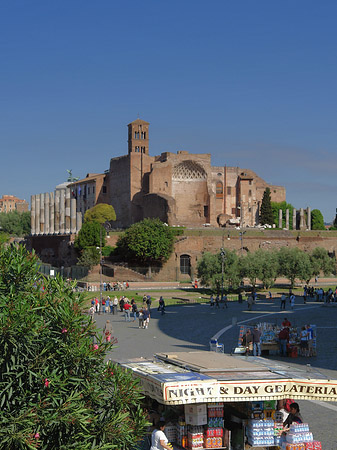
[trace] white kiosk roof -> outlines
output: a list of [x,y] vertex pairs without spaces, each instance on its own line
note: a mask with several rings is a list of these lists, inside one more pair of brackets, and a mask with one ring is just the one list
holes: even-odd
[[161,353],[155,355],[153,361],[140,358],[132,360],[117,361],[121,366],[133,371],[134,375],[139,378],[144,393],[164,404],[179,404],[270,400],[287,399],[285,398],[328,401],[337,401],[337,380],[329,380],[320,373],[312,368],[309,372],[293,368],[289,366],[262,358],[240,357],[227,355],[204,351],[197,352]]

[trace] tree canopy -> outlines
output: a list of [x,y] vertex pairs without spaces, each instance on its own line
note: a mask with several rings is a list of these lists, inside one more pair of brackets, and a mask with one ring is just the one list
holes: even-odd
[[[225,289],[233,288],[237,288],[241,280],[238,265],[238,257],[235,251],[225,250],[222,257],[221,252],[214,254],[207,252],[204,253],[202,257],[198,262],[197,268],[197,272],[202,284],[209,286],[217,292],[220,293],[222,286],[222,274],[223,276],[223,284]],[[222,272],[222,261],[223,263],[223,275]]]
[[320,210],[316,209],[313,209],[311,212],[311,226],[312,230],[325,230],[324,219],[322,214]]
[[273,224],[273,213],[271,205],[271,194],[270,189],[271,188],[267,187],[264,192],[260,209],[260,213],[259,220],[262,225],[268,224],[271,225]]
[[18,236],[22,237],[31,233],[31,216],[29,211],[25,212],[12,211],[4,214],[4,212],[0,213],[0,227],[1,231],[13,236]]
[[103,203],[100,203],[87,210],[84,215],[84,222],[89,222],[94,221],[99,223],[102,224],[108,221],[115,221],[116,219],[116,214],[114,209],[111,205]]
[[121,235],[117,241],[116,248],[118,254],[123,255],[123,258],[130,261],[135,261],[141,264],[158,264],[165,262],[170,256],[173,250],[174,234],[170,228],[158,219],[145,219],[142,221],[134,224]]
[[[292,248],[284,247],[279,250],[269,250],[259,249],[254,252],[248,252],[246,255],[238,257],[234,251],[225,250],[224,263],[224,286],[227,288],[231,287],[236,288],[244,278],[247,278],[253,287],[260,282],[267,288],[273,285],[278,276],[286,277],[293,287],[296,279],[309,283],[310,279],[322,272],[327,276],[336,271],[336,262],[335,258],[331,258],[326,250],[322,248],[316,248],[310,253],[305,252],[297,248]],[[222,258],[220,253],[214,254],[205,252],[202,257],[198,262],[198,276],[201,280],[201,283],[219,292],[221,286],[222,276]]]
[[75,240],[74,244],[75,250],[81,251],[89,247],[100,247],[100,245],[105,246],[105,240],[106,232],[104,228],[101,224],[96,221],[87,221],[89,222],[84,222]]
[[272,209],[273,213],[273,222],[278,228],[279,224],[279,211],[281,208],[282,212],[282,228],[286,228],[286,211],[288,208],[289,212],[289,229],[293,229],[293,223],[292,219],[293,215],[293,211],[294,207],[289,203],[285,201],[281,202],[271,202]]
[[114,342],[106,342],[85,311],[86,301],[83,295],[75,292],[74,287],[61,279],[41,279],[38,273],[37,259],[22,247],[9,246],[0,250],[0,426],[0,450],[80,450],[134,449],[145,431],[146,419],[139,405],[141,397],[138,384],[129,373],[114,365],[105,362],[106,352],[112,350]]

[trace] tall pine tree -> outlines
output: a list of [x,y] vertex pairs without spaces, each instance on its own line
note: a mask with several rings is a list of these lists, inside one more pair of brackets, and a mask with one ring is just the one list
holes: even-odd
[[273,217],[273,213],[271,203],[271,195],[270,188],[267,187],[264,192],[262,201],[260,209],[260,214],[259,219],[261,224],[263,225],[267,224],[272,225],[274,222]]

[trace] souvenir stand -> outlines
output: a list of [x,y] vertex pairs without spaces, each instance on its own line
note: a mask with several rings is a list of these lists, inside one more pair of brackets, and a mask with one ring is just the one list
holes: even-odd
[[[261,338],[261,350],[268,353],[271,351],[278,352],[279,348],[278,335],[282,328],[283,327],[274,323],[262,322],[257,324],[262,333]],[[300,341],[300,328],[294,327],[289,327],[289,343],[287,347],[289,356],[297,357]],[[238,348],[242,347],[242,339],[249,327],[252,331],[252,326],[242,325],[241,324],[240,328],[238,340]],[[316,341],[316,325],[310,325],[313,333],[313,340],[312,345],[313,355],[316,355],[316,350],[317,346]],[[240,353],[239,351],[236,353]],[[241,353],[245,353],[243,351]]]
[[[200,450],[206,448],[219,448],[229,450],[277,449],[296,450],[321,450],[320,442],[315,441],[308,424],[293,425],[285,437],[281,436],[282,430],[282,416],[277,409],[277,401],[290,398],[295,400],[337,401],[337,380],[328,380],[321,374],[312,370],[310,373],[262,358],[229,356],[213,352],[198,351],[169,354],[159,353],[151,360],[142,359],[117,361],[122,367],[133,372],[134,376],[138,378],[147,400],[147,409],[158,409],[156,420],[163,416],[167,423],[165,433],[175,449]],[[153,417],[149,416],[151,422]]]

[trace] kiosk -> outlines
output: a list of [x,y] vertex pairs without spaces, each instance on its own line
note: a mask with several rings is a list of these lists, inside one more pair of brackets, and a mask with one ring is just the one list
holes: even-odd
[[165,430],[168,438],[177,448],[187,448],[191,450],[198,450],[206,448],[220,448],[229,450],[270,449],[304,450],[321,448],[320,443],[314,440],[307,423],[298,428],[294,427],[287,436],[287,441],[281,445],[282,417],[277,410],[277,401],[287,399],[300,400],[337,401],[337,380],[329,380],[320,373],[312,369],[308,372],[298,369],[290,368],[283,364],[262,358],[229,356],[213,352],[198,351],[175,353],[157,353],[152,360],[140,358],[132,360],[116,361],[124,368],[132,371],[135,377],[139,378],[141,387],[148,401],[153,401],[152,409],[160,405],[161,413],[169,423]]

